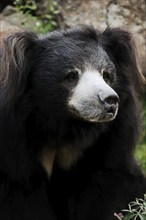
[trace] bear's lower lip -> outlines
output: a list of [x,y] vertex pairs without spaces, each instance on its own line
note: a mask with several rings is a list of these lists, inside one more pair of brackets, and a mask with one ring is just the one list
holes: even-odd
[[115,118],[115,114],[113,113],[103,113],[96,116],[92,117],[83,117],[83,119],[87,121],[96,123],[99,122],[107,122],[111,121]]

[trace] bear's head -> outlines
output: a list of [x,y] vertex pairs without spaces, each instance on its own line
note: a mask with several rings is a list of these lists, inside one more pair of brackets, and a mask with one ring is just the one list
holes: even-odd
[[[104,33],[99,33],[92,28],[87,27],[85,28],[77,28],[66,31],[55,31],[43,37],[38,39],[36,34],[24,32],[15,34],[6,39],[4,47],[4,51],[1,63],[2,69],[1,82],[3,89],[1,93],[1,99],[5,99],[2,103],[12,103],[19,99],[24,93],[31,97],[33,104],[37,106],[40,111],[49,116],[54,117],[55,120],[67,120],[71,117],[91,122],[107,122],[113,120],[117,114],[119,102],[119,96],[121,96],[116,89],[119,82],[125,86],[125,82],[127,78],[134,77],[133,82],[139,79],[139,75],[134,73],[137,71],[136,61],[132,39],[128,32],[118,29],[107,29]],[[127,74],[127,68],[130,73],[130,68],[134,69],[133,73],[124,79],[124,74]]]
[[51,35],[40,40],[39,47],[39,51],[37,51],[37,61],[35,64],[35,70],[33,71],[31,80],[34,96],[36,98],[37,106],[46,114],[52,115],[59,120],[63,116],[63,120],[71,117],[92,122],[100,122],[113,120],[117,114],[119,98],[118,95],[113,88],[117,81],[117,74],[115,65],[102,46],[99,41],[98,36],[93,30],[82,30],[76,29],[70,31],[61,33],[57,32],[52,33]]

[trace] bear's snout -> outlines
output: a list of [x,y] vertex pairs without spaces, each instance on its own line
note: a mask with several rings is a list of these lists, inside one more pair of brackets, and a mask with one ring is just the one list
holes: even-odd
[[72,95],[69,100],[68,104],[68,108],[71,113],[75,116],[84,120],[91,122],[107,122],[113,120],[116,116],[118,111],[119,101],[119,97],[117,93],[106,83],[98,71],[94,72],[88,71],[84,73],[79,81],[77,86],[73,90]]

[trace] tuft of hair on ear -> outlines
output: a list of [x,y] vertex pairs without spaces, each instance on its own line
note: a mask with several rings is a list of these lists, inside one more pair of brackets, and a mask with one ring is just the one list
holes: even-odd
[[4,39],[2,47],[0,49],[0,66],[1,70],[0,75],[0,106],[1,108],[6,105],[12,105],[19,96],[24,92],[27,81],[27,79],[32,60],[33,52],[35,49],[36,42],[37,38],[37,35],[31,32],[18,32],[11,35]]
[[108,27],[103,33],[101,39],[102,42],[104,46],[107,51],[113,58],[120,67],[121,68],[126,72],[128,77],[131,78],[131,81],[134,85],[136,90],[142,89],[146,81],[141,71],[140,63],[140,59],[138,49],[138,45],[137,47],[136,41],[131,33],[121,28],[110,28]]

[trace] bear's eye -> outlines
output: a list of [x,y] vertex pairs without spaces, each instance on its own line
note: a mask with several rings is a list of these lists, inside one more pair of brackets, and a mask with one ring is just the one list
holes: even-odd
[[110,72],[106,70],[102,70],[102,74],[103,78],[104,79],[106,83],[111,84],[113,80],[113,76]]
[[66,77],[65,75],[64,79],[70,82],[72,82],[78,80],[79,76],[78,70],[74,69],[76,70],[71,70],[67,72]]

